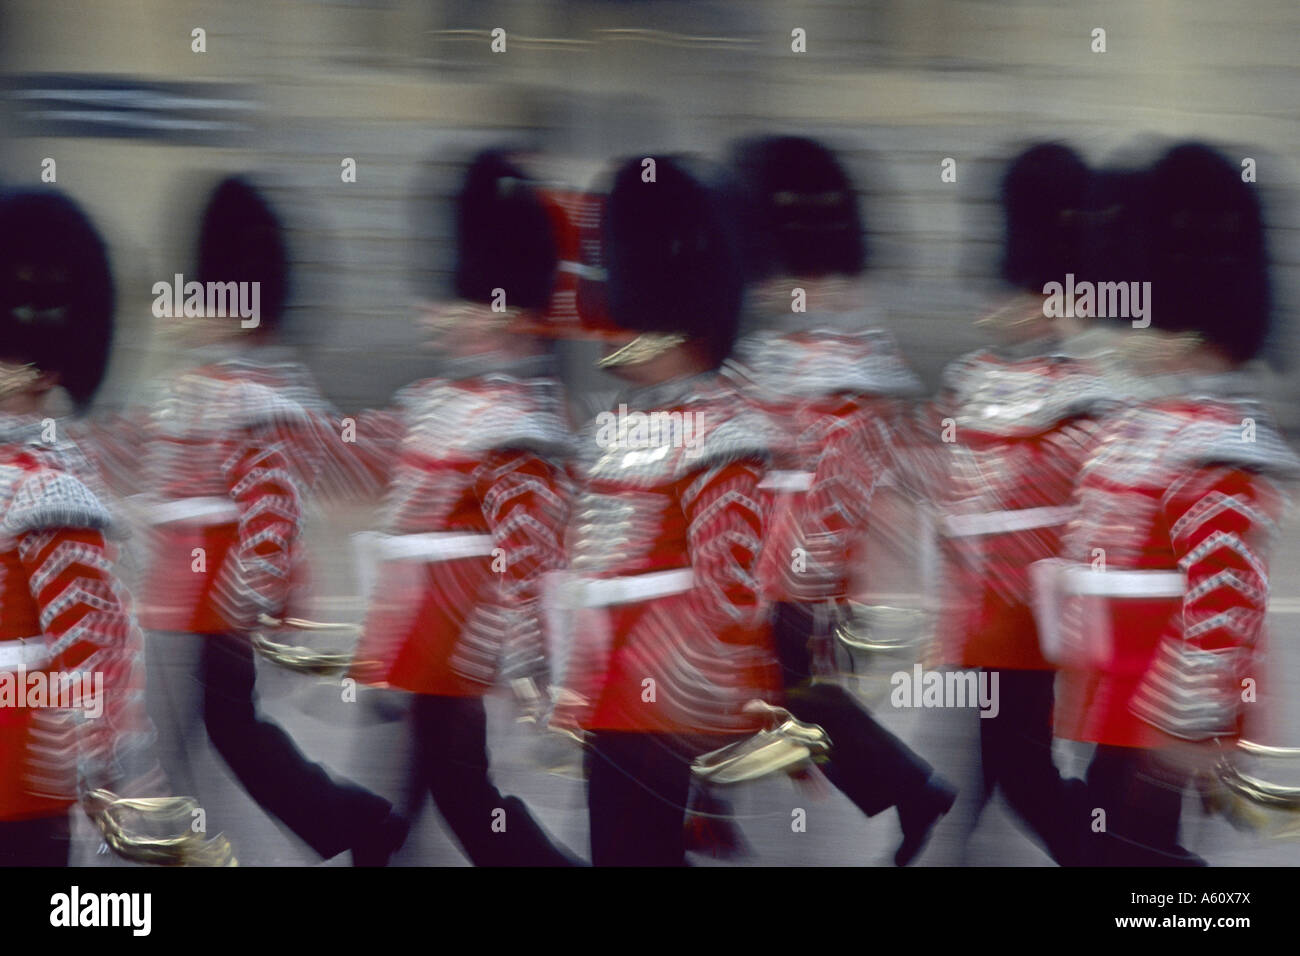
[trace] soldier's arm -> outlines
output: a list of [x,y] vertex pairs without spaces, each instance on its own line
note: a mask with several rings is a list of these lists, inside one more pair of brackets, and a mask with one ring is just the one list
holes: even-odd
[[542,576],[563,566],[563,532],[568,518],[570,494],[564,469],[531,451],[506,449],[493,452],[475,469],[474,488],[493,539],[492,568],[495,573],[489,594],[481,596],[495,607],[477,609],[482,627],[467,629],[456,652],[456,667],[464,676],[486,682],[495,675],[498,664],[503,678],[540,677],[546,670],[546,651],[541,622],[540,589]]
[[688,524],[687,537],[694,582],[689,598],[694,615],[707,624],[723,641],[745,643],[752,640],[751,629],[765,621],[768,609],[761,596],[755,566],[762,545],[763,523],[757,488],[766,464],[761,458],[746,458],[713,465],[684,479],[681,494],[682,509]]
[[283,609],[288,597],[293,546],[300,533],[302,517],[301,494],[288,461],[294,447],[282,424],[268,422],[243,429],[229,458],[222,465],[228,493],[239,508],[237,540],[230,559],[224,563],[214,593],[228,621],[242,629],[252,628],[260,612],[275,615]]
[[1235,730],[1241,704],[1241,679],[1246,674],[1267,613],[1268,575],[1265,550],[1279,507],[1279,496],[1270,482],[1248,471],[1226,465],[1202,467],[1177,480],[1164,495],[1163,508],[1178,565],[1188,577],[1181,615],[1181,634],[1168,636],[1159,648],[1132,706],[1136,714],[1167,734],[1189,740],[1203,740]]

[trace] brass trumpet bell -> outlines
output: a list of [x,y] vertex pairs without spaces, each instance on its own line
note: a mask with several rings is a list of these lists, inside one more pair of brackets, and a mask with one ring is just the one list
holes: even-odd
[[839,642],[850,651],[870,655],[894,655],[914,653],[928,637],[932,626],[929,614],[923,610],[882,605],[869,605],[849,600],[846,612],[842,615],[836,627],[836,636]]
[[1276,747],[1239,739],[1234,749],[1224,751],[1214,770],[1216,788],[1205,801],[1207,809],[1219,812],[1238,828],[1267,832],[1278,839],[1300,837],[1300,786],[1278,783],[1242,770],[1236,758],[1242,755],[1265,760],[1294,760],[1300,756],[1300,748]]
[[934,629],[933,615],[925,610],[884,605],[871,605],[850,601],[840,609],[834,628],[835,670],[855,679],[855,691],[870,704],[875,704],[887,697],[890,691],[890,676],[900,670],[907,670],[922,657]]
[[189,797],[122,798],[107,790],[97,789],[86,795],[84,805],[88,815],[100,831],[106,844],[117,854],[131,861],[157,865],[221,867],[238,866],[231,844],[222,833],[210,839],[192,830],[193,813],[198,809],[197,801]]
[[805,768],[814,758],[830,753],[831,739],[820,726],[800,721],[783,708],[773,706],[761,701],[752,701],[744,708],[746,712],[763,714],[772,725],[747,738],[697,757],[692,766],[693,773],[700,780],[711,784],[730,785],[756,780],[777,773],[790,773]]
[[[349,669],[353,663],[353,650],[326,650],[275,641],[259,630],[250,634],[250,640],[255,650],[265,658],[283,667],[298,672],[326,676],[339,674]],[[301,631],[358,634],[359,628],[352,624],[319,622],[296,618],[277,619],[264,614],[259,616],[259,625],[264,629],[276,631]]]

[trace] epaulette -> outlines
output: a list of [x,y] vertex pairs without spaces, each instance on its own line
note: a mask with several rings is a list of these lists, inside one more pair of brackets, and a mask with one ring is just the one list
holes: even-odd
[[1030,435],[1045,431],[1067,419],[1112,408],[1117,400],[1102,377],[1075,359],[1047,357],[1005,363],[991,356],[975,355],[946,374],[947,384],[955,393],[954,417],[958,427],[995,435]]
[[430,380],[409,386],[398,393],[397,400],[405,410],[410,433],[437,439],[445,449],[472,455],[507,449],[530,450],[546,458],[565,459],[573,453],[573,443],[556,385],[546,380],[523,381],[498,377],[489,377],[469,385],[446,380]]
[[6,534],[13,536],[43,529],[70,528],[107,529],[111,523],[111,515],[99,499],[86,485],[70,474],[44,468],[32,472],[18,483],[3,521],[3,528]]
[[881,329],[864,329],[856,331],[815,330],[804,335],[791,335],[772,330],[761,331],[745,337],[736,346],[733,364],[760,388],[779,396],[817,396],[841,392],[890,396],[913,396],[921,393],[922,385],[903,360],[891,334]]
[[1170,449],[1175,459],[1192,464],[1221,464],[1283,477],[1300,476],[1300,460],[1270,421],[1266,420],[1261,409],[1252,403],[1243,403],[1239,406],[1240,418],[1234,421],[1222,419],[1191,419],[1171,438]]

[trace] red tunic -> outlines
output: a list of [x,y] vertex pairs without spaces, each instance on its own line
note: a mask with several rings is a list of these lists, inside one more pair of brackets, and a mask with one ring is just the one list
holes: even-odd
[[768,609],[754,571],[763,533],[758,488],[773,439],[762,418],[745,409],[741,395],[714,373],[637,391],[615,410],[600,415],[582,434],[580,475],[582,483],[567,541],[572,577],[567,595],[573,612],[566,686],[588,703],[578,722],[589,729],[674,733],[747,733],[756,727],[755,719],[741,712],[746,701],[774,697],[780,682],[771,652]]
[[1009,359],[982,350],[958,360],[945,370],[943,396],[927,411],[932,447],[941,473],[935,495],[937,529],[944,566],[939,631],[945,658],[955,666],[1039,670],[1053,667],[1042,655],[1031,609],[1030,564],[1059,554],[1061,537],[1072,514],[1071,501],[1075,479],[1096,437],[1096,423],[1090,416],[1108,399],[1098,371],[1085,362],[1059,355]]
[[226,361],[189,371],[173,379],[149,426],[145,479],[149,490],[141,505],[145,519],[152,525],[151,552],[141,617],[145,627],[161,630],[207,633],[247,630],[256,624],[259,613],[284,614],[294,588],[302,585],[306,571],[297,554],[304,499],[326,459],[323,430],[328,419],[313,405],[320,400],[280,373],[287,366],[264,366],[244,361]]
[[[76,800],[83,787],[113,785],[114,756],[124,734],[136,731],[131,665],[139,645],[127,599],[112,571],[103,531],[111,519],[101,502],[83,483],[64,470],[64,457],[55,449],[7,439],[0,446],[0,820],[17,820],[61,814]],[[88,674],[89,681],[65,685],[51,674]],[[35,680],[46,687],[44,701],[36,696]]]
[[1174,737],[1197,740],[1237,734],[1244,712],[1241,679],[1259,672],[1258,654],[1266,611],[1268,584],[1265,551],[1283,502],[1268,474],[1294,473],[1298,463],[1252,402],[1232,399],[1174,397],[1147,401],[1105,420],[1102,439],[1082,470],[1077,495],[1080,514],[1067,535],[1064,555],[1074,566],[1056,567],[1053,618],[1060,621],[1060,632],[1047,635],[1063,660],[1057,711],[1057,734],[1066,738],[1121,746],[1154,747]]
[[763,486],[767,514],[765,540],[759,568],[765,594],[773,600],[807,602],[844,599],[848,593],[854,546],[867,531],[871,502],[877,486],[891,470],[902,396],[918,392],[921,385],[902,361],[891,335],[877,328],[846,331],[819,327],[804,331],[755,333],[740,340],[733,363],[748,398],[770,418],[779,434],[774,465]]
[[540,605],[540,577],[562,564],[562,535],[569,511],[569,481],[563,465],[569,439],[563,420],[558,385],[550,380],[492,375],[456,381],[432,380],[412,385],[399,395],[406,431],[393,468],[383,535],[371,538],[372,556],[378,560],[377,581],[357,658],[359,678],[420,693],[453,696],[480,696],[501,676],[526,675],[544,658]]

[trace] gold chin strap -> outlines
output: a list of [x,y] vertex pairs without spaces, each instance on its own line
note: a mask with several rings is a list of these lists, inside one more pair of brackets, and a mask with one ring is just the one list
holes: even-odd
[[595,367],[603,369],[641,364],[651,360],[685,342],[686,336],[679,334],[643,333],[624,346],[597,362]]
[[19,365],[7,363],[0,363],[0,400],[24,391],[40,378],[40,371],[31,363]]

